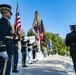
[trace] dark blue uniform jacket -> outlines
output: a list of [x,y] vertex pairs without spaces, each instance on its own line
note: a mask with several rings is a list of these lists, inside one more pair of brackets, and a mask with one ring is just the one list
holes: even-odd
[[[12,28],[10,23],[6,18],[2,17],[0,21],[0,40],[3,40],[5,45],[6,45],[6,50],[8,54],[13,54],[14,50],[13,43],[12,32]],[[5,37],[8,36],[8,38]],[[2,26],[2,27],[1,28],[1,26]]]
[[0,52],[5,51],[6,51],[6,46],[2,46],[5,45],[6,35],[8,28],[7,20],[6,19],[2,17],[0,20]]
[[75,56],[76,58],[76,31],[74,31],[72,32],[68,34],[67,33],[66,40],[66,45],[69,46],[70,46],[70,54],[71,56]]

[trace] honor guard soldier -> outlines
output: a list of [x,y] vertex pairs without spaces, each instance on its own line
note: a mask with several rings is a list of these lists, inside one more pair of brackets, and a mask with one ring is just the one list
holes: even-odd
[[[0,51],[3,50],[1,49],[5,50],[5,48],[8,55],[8,57],[7,66],[5,63],[1,63],[3,66],[4,64],[4,69],[3,74],[0,74],[1,75],[10,75],[11,67],[11,57],[13,56],[11,56],[13,53],[13,46],[12,33],[12,29],[11,25],[9,21],[9,19],[11,19],[12,12],[11,11],[11,6],[6,4],[2,4],[1,6],[0,4],[0,12],[2,16],[0,23],[0,37],[1,45],[4,47],[0,47],[1,48]],[[6,48],[2,45],[4,45],[4,40],[5,42]],[[1,69],[1,65],[0,67]],[[2,26],[2,27],[1,28],[1,26]],[[5,36],[6,36],[6,37],[5,38]]]
[[14,54],[12,60],[13,61],[12,68],[12,72],[16,72],[16,73],[20,71],[18,69],[17,71],[18,61],[18,43],[20,40],[20,38],[18,38],[16,33],[13,34],[13,38],[14,50]]
[[27,45],[28,47],[28,63],[31,64],[32,64],[32,52],[33,44],[35,43],[30,43],[30,39]]
[[71,55],[74,66],[75,73],[76,75],[76,25],[71,25],[70,28],[71,32],[66,35],[66,45],[70,47],[70,55]]
[[36,62],[36,57],[37,45],[35,42],[33,45],[32,55],[33,57],[33,61]]
[[21,45],[22,58],[22,67],[28,67],[26,64],[27,51],[27,44],[29,41],[28,39],[26,42],[24,36],[22,36]]

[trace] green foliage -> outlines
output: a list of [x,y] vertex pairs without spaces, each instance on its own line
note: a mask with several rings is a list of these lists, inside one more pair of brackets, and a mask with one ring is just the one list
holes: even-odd
[[64,40],[58,35],[60,34],[55,34],[47,32],[45,32],[46,44],[46,48],[47,46],[47,44],[50,39],[52,43],[52,48],[53,52],[56,52],[54,53],[58,52],[58,54],[63,55],[64,55],[64,53],[68,51],[69,53],[69,46],[68,48],[65,44],[65,38]]
[[25,30],[21,29],[21,36],[26,36],[24,31]]
[[[45,40],[46,40],[45,43],[45,47],[47,48],[47,45],[48,41],[51,41],[52,45],[52,49],[54,53],[58,52],[58,54],[62,55],[66,54],[64,53],[68,51],[69,53],[69,46],[68,48],[65,44],[65,39],[63,39],[58,35],[60,34],[54,34],[50,32],[51,33],[47,32],[44,32]],[[31,30],[33,29],[30,29],[27,34],[27,36],[31,36],[35,35],[33,31]],[[46,49],[46,50],[47,50],[48,49]]]
[[27,36],[34,36],[35,35],[33,31],[31,30],[33,29],[30,29],[27,34]]

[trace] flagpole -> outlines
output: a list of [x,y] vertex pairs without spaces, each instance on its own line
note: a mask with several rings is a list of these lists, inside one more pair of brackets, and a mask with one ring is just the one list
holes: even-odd
[[18,2],[18,0],[17,0],[17,4]]
[[21,24],[19,12],[18,7],[18,0],[17,2],[16,11],[16,15],[15,16],[17,17],[15,17],[14,30],[18,37],[20,37],[21,33],[20,35],[21,29]]

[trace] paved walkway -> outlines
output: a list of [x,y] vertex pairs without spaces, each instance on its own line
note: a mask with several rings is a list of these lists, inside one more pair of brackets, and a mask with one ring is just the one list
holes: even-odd
[[35,62],[34,63],[29,65],[30,64],[26,64],[29,66],[26,68],[21,67],[21,62],[19,62],[19,67],[18,65],[19,71],[19,73],[11,73],[11,75],[74,75],[74,71],[72,65],[73,67],[71,59],[60,56],[55,56],[57,55],[53,56],[46,57],[39,61]]

